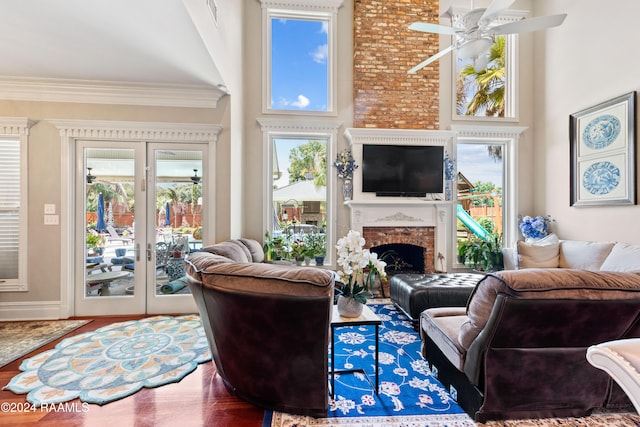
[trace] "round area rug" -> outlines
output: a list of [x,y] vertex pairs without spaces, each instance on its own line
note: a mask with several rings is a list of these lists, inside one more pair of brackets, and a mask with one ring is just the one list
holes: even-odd
[[151,388],[178,381],[194,370],[198,364],[211,360],[208,343],[198,315],[176,317],[160,316],[112,324],[93,331],[68,338],[62,341],[54,348],[23,361],[20,367],[22,373],[14,377],[5,388],[19,394],[28,393],[27,400],[36,406],[64,402],[77,398],[84,402],[102,404],[126,397],[145,387]]

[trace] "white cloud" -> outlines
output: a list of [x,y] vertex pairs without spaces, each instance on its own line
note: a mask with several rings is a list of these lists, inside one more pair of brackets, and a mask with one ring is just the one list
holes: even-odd
[[295,107],[302,108],[306,108],[310,103],[310,102],[309,98],[305,97],[305,96],[301,94],[297,96],[297,101],[293,102],[292,103],[291,105]]
[[328,44],[318,46],[312,53],[311,51],[311,55],[314,61],[318,63],[325,63],[328,55]]
[[321,33],[328,34],[328,21],[324,21],[322,22]]
[[301,94],[299,94],[296,101],[289,100],[285,98],[280,98],[280,102],[279,102],[281,107],[286,107],[290,106],[302,109],[307,107],[310,103],[310,99],[305,96]]

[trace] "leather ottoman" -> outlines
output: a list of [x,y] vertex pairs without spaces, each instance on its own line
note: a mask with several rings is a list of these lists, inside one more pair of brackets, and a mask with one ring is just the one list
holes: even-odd
[[390,297],[394,305],[410,319],[415,329],[419,331],[420,313],[428,308],[441,307],[464,307],[476,284],[485,275],[470,273],[461,273],[439,274],[398,274],[391,277],[390,282]]

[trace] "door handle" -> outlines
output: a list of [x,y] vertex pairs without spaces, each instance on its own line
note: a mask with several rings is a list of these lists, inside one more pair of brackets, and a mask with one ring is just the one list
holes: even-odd
[[136,243],[135,254],[135,261],[138,262],[140,261],[140,244],[138,243]]
[[147,261],[151,261],[152,257],[152,247],[151,243],[148,243],[147,246]]

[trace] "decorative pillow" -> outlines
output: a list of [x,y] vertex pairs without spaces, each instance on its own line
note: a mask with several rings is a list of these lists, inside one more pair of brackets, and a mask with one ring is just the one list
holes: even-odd
[[563,240],[560,245],[560,258],[559,267],[564,268],[595,271],[599,271],[605,259],[606,259],[614,245],[614,242],[598,242],[570,240]]
[[559,265],[560,242],[556,234],[552,233],[543,238],[528,242],[519,241],[517,246],[518,258],[518,268],[557,268]]
[[263,248],[261,244],[255,240],[246,238],[237,239],[248,248],[250,252],[252,262],[264,262],[264,253]]
[[600,268],[601,271],[630,272],[640,272],[640,245],[632,245],[625,243],[617,243],[604,261]]

